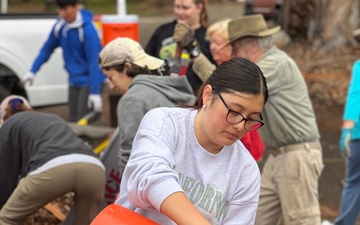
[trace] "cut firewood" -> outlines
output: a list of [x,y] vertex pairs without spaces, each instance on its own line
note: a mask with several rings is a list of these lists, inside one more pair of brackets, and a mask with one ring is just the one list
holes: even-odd
[[45,208],[50,212],[58,219],[61,221],[64,221],[66,217],[66,216],[62,211],[57,205],[52,203],[48,203],[46,206],[45,204]]

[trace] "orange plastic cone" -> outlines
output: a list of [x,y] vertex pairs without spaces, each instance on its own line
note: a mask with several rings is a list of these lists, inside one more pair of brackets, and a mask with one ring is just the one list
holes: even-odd
[[91,223],[90,225],[140,225],[138,224],[145,225],[161,225],[139,214],[119,205],[115,204],[110,204],[110,205],[103,209],[95,218]]

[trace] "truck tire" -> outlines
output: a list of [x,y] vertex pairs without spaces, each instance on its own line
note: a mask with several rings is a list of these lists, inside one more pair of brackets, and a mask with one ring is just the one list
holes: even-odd
[[0,102],[1,104],[2,100],[11,94],[7,88],[0,84]]

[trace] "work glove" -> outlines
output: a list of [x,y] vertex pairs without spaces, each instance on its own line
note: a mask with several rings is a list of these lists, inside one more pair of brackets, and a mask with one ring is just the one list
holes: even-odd
[[29,71],[30,72],[25,73],[24,77],[23,75],[22,83],[23,87],[26,83],[29,83],[29,85],[32,85],[35,78],[35,74],[33,72]]
[[100,113],[102,110],[102,99],[100,94],[90,94],[88,100],[88,108],[92,108],[94,112]]
[[351,128],[342,128],[341,133],[341,135],[339,145],[340,150],[341,154],[347,157],[350,155],[350,149],[349,145],[351,137]]
[[211,63],[207,57],[204,55],[202,54],[198,56],[196,60],[193,64],[192,67],[194,71],[202,81],[203,82],[205,82],[210,76],[214,71],[216,69],[215,65]]
[[196,48],[198,49],[198,43],[194,36],[194,34],[190,27],[188,25],[181,23],[177,23],[175,26],[174,32],[173,35],[173,40],[177,42],[178,43],[191,54],[191,53],[195,47]]

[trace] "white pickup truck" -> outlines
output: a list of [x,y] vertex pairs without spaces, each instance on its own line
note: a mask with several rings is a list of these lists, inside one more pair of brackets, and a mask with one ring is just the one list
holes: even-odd
[[58,104],[62,104],[67,102],[67,74],[63,66],[62,52],[61,48],[56,49],[47,63],[44,64],[36,75],[36,77],[32,86],[27,86],[23,89],[19,87],[19,81],[22,77],[30,68],[41,47],[47,38],[57,18],[57,14],[45,14],[0,14],[0,101],[6,96],[10,94],[18,94],[26,96],[29,100],[32,106],[40,106]]

